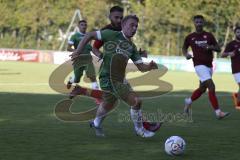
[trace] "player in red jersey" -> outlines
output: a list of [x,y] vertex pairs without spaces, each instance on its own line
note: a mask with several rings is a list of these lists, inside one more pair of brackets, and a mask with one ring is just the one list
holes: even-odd
[[[208,89],[208,93],[209,99],[218,119],[221,119],[225,117],[230,114],[227,112],[223,112],[219,107],[218,101],[216,96],[215,93],[215,85],[212,79],[212,71],[213,51],[220,52],[220,48],[216,40],[213,35],[209,32],[204,31],[203,26],[204,28],[204,22],[205,24],[204,17],[201,15],[196,15],[193,19],[196,31],[188,35],[185,39],[183,46],[182,51],[186,59],[192,59],[194,65],[195,71],[200,80],[200,84],[198,88],[193,92],[191,97],[185,99],[185,106],[184,110],[187,114],[188,113],[191,106],[192,102],[196,100]],[[188,48],[191,47],[193,53],[193,57],[192,55],[188,53]]]
[[225,57],[230,56],[231,58],[232,73],[239,87],[238,92],[239,93],[233,93],[233,95],[234,103],[236,107],[240,107],[240,26],[239,26],[234,29],[235,36],[235,40],[232,41],[228,43],[222,55],[222,57]]
[[[123,14],[124,10],[122,7],[118,6],[113,6],[110,10],[109,18],[110,22],[111,23],[107,25],[100,30],[104,30],[109,29],[115,31],[122,31],[121,22],[123,18]],[[95,40],[93,46],[92,51],[97,57],[101,58],[102,54],[99,50],[104,44],[103,42],[99,40]],[[143,51],[140,47],[139,52],[142,57],[147,57],[147,53],[144,49]]]
[[[124,11],[122,7],[117,6],[113,6],[110,10],[109,19],[111,23],[102,28],[101,30],[109,29],[115,31],[121,31],[122,27],[121,29],[121,22],[123,18],[123,13]],[[93,45],[93,50],[92,50],[95,55],[100,58],[101,58],[102,55],[100,51],[99,53],[99,49],[103,46],[103,42],[99,40],[95,40],[95,41]]]

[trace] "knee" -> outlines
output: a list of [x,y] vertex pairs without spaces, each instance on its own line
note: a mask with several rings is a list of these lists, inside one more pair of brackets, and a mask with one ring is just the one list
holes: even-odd
[[205,93],[207,88],[203,86],[204,87],[200,87],[199,89],[201,93]]
[[205,83],[200,83],[199,89],[201,93],[205,93],[207,88]]
[[211,91],[215,91],[215,87],[214,83],[210,83],[208,86],[208,90]]

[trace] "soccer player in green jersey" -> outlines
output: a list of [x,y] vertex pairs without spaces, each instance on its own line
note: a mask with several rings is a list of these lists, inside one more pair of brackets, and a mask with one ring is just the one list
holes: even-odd
[[[72,84],[75,83],[79,83],[84,71],[89,79],[91,80],[93,89],[99,89],[98,84],[96,80],[96,75],[94,66],[92,62],[92,58],[89,58],[90,60],[87,66],[82,66],[78,67],[75,65],[73,65],[74,72],[74,76],[70,77],[70,78],[67,84],[67,88],[70,89]],[[69,41],[68,42],[68,46],[67,50],[71,52],[73,52],[76,50],[79,43],[84,37],[86,35],[87,25],[87,21],[85,20],[80,20],[78,24],[79,32],[77,32],[73,35],[71,37]],[[82,54],[91,56],[90,51],[91,53],[92,48],[90,44],[89,43],[82,49],[84,50],[80,53]]]
[[142,119],[141,104],[141,100],[135,92],[131,88],[128,84],[124,83],[125,72],[127,64],[129,59],[131,59],[140,71],[144,72],[159,68],[153,60],[148,64],[143,63],[140,55],[135,45],[131,39],[135,34],[137,30],[139,20],[137,16],[133,15],[129,15],[124,17],[121,24],[122,26],[122,31],[120,32],[109,30],[104,30],[93,32],[89,32],[83,39],[78,46],[77,50],[72,54],[72,59],[76,65],[77,64],[77,60],[80,53],[84,52],[84,48],[88,43],[88,42],[94,39],[96,40],[100,40],[104,42],[103,53],[103,62],[100,69],[100,76],[99,76],[101,88],[105,91],[102,96],[103,97],[103,101],[98,108],[96,115],[96,118],[92,121],[91,125],[95,130],[97,136],[104,136],[101,124],[106,115],[113,107],[117,100],[117,99],[121,99],[127,103],[131,107],[130,111],[131,117],[133,121],[135,130],[137,135],[144,137],[150,137],[154,136],[154,132],[146,130],[143,126]]

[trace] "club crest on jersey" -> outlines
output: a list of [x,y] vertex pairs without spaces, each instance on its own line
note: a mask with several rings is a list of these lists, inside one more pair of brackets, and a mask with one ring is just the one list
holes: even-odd
[[108,52],[116,52],[117,54],[121,54],[127,57],[131,56],[131,53],[133,49],[132,45],[127,41],[120,41],[120,43],[119,43],[112,41],[110,41],[106,43],[105,46],[105,50]]
[[207,35],[205,35],[202,37],[206,39],[207,37]]

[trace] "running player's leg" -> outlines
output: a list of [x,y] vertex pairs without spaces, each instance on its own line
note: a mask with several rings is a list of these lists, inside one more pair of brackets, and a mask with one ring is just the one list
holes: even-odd
[[105,136],[105,135],[102,128],[102,123],[105,118],[110,111],[115,107],[117,99],[112,93],[108,92],[104,92],[103,95],[103,101],[99,106],[97,110],[95,119],[91,122],[90,121],[90,126],[94,128],[95,130],[96,136],[101,137]]
[[219,107],[218,100],[216,96],[215,89],[215,85],[212,79],[208,79],[210,80],[206,80],[205,82],[202,82],[207,86],[208,90],[208,94],[210,102],[212,106],[215,111],[216,115],[218,119],[221,119],[230,114],[227,112],[222,112],[220,108]]
[[99,88],[96,78],[96,74],[93,62],[91,61],[88,65],[86,71],[86,75],[90,80],[92,84],[90,85],[92,85],[92,89],[99,89]]
[[193,101],[197,100],[206,90],[206,88],[207,88],[205,84],[203,84],[203,82],[209,79],[211,79],[212,75],[211,70],[211,68],[209,68],[203,65],[199,65],[195,66],[195,71],[200,81],[200,84],[198,89],[197,89],[193,92],[191,97],[185,99],[185,103],[184,112],[188,114],[189,114],[189,110]]
[[78,67],[75,65],[73,66],[74,74],[74,75],[70,77],[69,81],[67,83],[67,89],[70,89],[73,83],[79,83],[81,78],[83,74],[83,70],[84,71],[86,67],[84,66]]
[[141,105],[142,103],[140,99],[137,95],[136,92],[134,92],[129,84],[130,83],[114,82],[113,81],[114,86],[113,90],[117,95],[131,107],[130,110],[130,115],[132,120],[134,124],[134,128],[136,132],[136,134],[141,136],[144,137],[150,137],[154,136],[154,132],[149,131],[144,128],[143,125],[143,118],[141,109]]
[[185,105],[184,112],[188,114],[189,114],[189,110],[193,101],[197,100],[202,94],[206,92],[206,87],[200,80],[199,87],[192,93],[191,97],[185,99]]
[[238,93],[237,102],[238,100],[237,104],[240,108],[240,83],[238,83],[239,89],[238,88]]
[[[99,88],[96,78],[96,74],[93,62],[91,61],[88,65],[86,70],[86,74],[89,79],[90,79],[91,83],[92,89],[96,89],[95,90],[99,89]],[[96,98],[95,101],[97,105],[100,105],[101,101],[102,102],[101,98]]]
[[130,115],[132,120],[134,124],[134,128],[136,132],[136,134],[146,138],[154,136],[155,133],[147,130],[143,127],[143,117],[141,109],[142,102],[135,92],[131,91],[133,92],[128,92],[124,98],[123,96],[123,100],[131,107],[130,110]]
[[98,136],[104,136],[104,134],[102,130],[102,126],[101,125],[107,114],[108,113],[114,108],[117,100],[117,98],[114,94],[113,91],[112,87],[113,88],[111,84],[110,79],[106,78],[101,78],[100,81],[101,89],[105,91],[102,92],[102,102],[99,106],[97,110],[95,119],[91,122],[90,121],[90,126],[93,126],[95,129],[97,137]]
[[[104,93],[100,90],[99,89],[96,79],[94,68],[93,66],[91,67],[82,67],[74,69],[74,73],[75,77],[74,76],[73,82],[75,83],[79,82],[83,74],[83,71],[86,70],[86,75],[93,80],[95,80],[95,82],[92,82],[92,85],[93,89],[90,89],[78,86],[75,87],[70,94],[70,98],[73,98],[78,95],[84,95],[92,97],[98,99],[97,104],[100,104],[101,100],[100,100],[102,97],[102,93]],[[92,65],[87,65],[90,66]]]
[[235,106],[240,107],[240,73],[236,73],[234,74],[233,75],[235,80],[239,87],[239,88],[237,93],[233,93],[233,98]]

